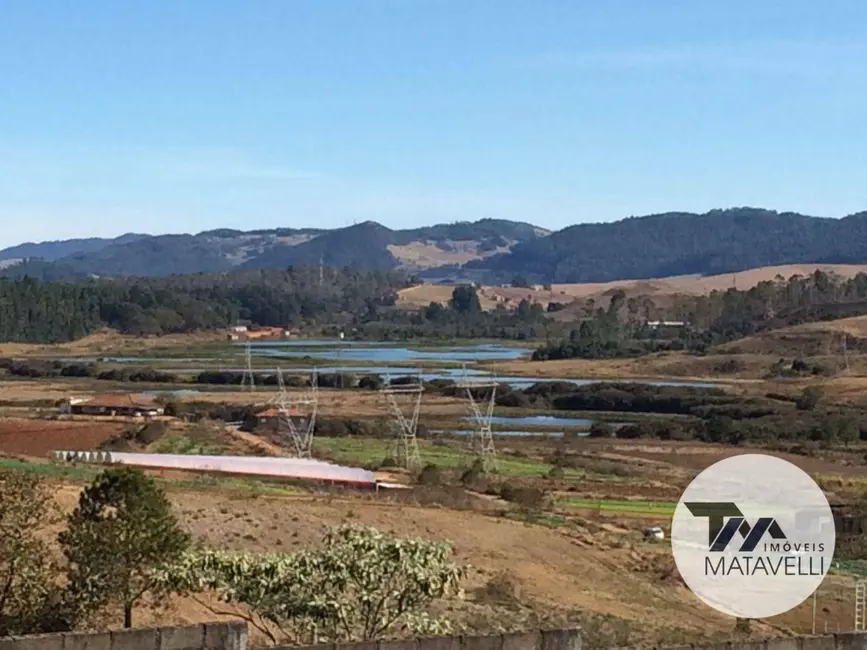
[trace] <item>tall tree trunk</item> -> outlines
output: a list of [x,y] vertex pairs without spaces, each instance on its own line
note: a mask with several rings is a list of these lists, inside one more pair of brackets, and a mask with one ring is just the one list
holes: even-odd
[[133,607],[132,603],[124,603],[124,628],[132,628],[132,611]]

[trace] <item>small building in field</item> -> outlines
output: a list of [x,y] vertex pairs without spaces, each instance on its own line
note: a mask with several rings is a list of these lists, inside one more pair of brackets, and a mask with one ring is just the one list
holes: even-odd
[[262,339],[285,338],[287,332],[284,328],[278,327],[260,327],[255,329],[252,329],[246,332],[246,337],[248,340],[255,339]]
[[257,426],[275,425],[281,418],[291,418],[296,421],[300,416],[297,410],[287,409],[289,410],[283,410],[276,408],[270,408],[255,415]]
[[660,328],[667,327],[682,328],[686,326],[686,323],[682,321],[647,321],[646,326],[653,328]]
[[147,396],[131,394],[116,393],[112,394],[98,395],[88,399],[81,399],[71,398],[63,402],[60,408],[61,412],[82,415],[148,417],[164,415],[165,411],[163,406]]

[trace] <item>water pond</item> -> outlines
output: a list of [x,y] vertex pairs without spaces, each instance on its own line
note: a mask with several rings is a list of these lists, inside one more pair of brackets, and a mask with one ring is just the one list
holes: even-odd
[[[538,383],[563,382],[580,386],[613,381],[660,386],[711,388],[717,387],[713,382],[664,381],[645,379],[624,379],[620,380],[600,379],[549,378],[528,376],[507,376],[495,375],[486,371],[474,368],[444,368],[425,371],[404,367],[392,366],[351,366],[330,365],[316,367],[318,374],[335,373],[344,373],[356,375],[378,374],[384,377],[389,376],[393,379],[406,376],[421,377],[423,381],[442,380],[459,380],[465,375],[470,378],[485,379],[489,378],[515,389],[527,388]],[[284,375],[300,375],[309,376],[313,367],[289,367],[279,367]],[[195,374],[206,370],[216,370],[216,368],[188,367],[186,368],[166,368],[166,372],[176,374],[191,373]],[[278,367],[271,368],[255,368],[254,373],[261,376],[275,374]],[[245,369],[241,366],[219,368],[223,372],[243,373]]]
[[429,348],[401,346],[380,342],[374,344],[357,342],[353,345],[345,345],[336,344],[329,346],[322,342],[313,346],[307,345],[309,341],[251,343],[251,352],[254,356],[273,358],[310,358],[314,359],[380,363],[398,363],[410,361],[451,362],[468,362],[500,360],[514,360],[532,353],[531,348],[506,346],[498,344],[478,344]]
[[[560,431],[549,431],[493,430],[491,434],[495,437],[536,437],[559,438],[564,437],[564,432]],[[455,436],[468,437],[477,433],[475,430],[431,430],[429,433],[434,436]],[[584,437],[588,435],[589,431],[580,431],[575,433],[580,437]]]
[[[491,424],[496,425],[501,425],[551,427],[589,427],[594,423],[594,419],[540,415],[534,416],[493,416],[491,419]],[[607,422],[612,426],[622,426],[629,423],[625,422]],[[464,420],[469,421],[477,419],[472,417],[465,417]]]

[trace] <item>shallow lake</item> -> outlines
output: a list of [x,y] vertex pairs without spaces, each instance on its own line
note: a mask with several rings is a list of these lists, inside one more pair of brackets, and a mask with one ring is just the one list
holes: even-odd
[[[374,344],[357,342],[352,345],[342,345],[338,343],[329,346],[324,342],[319,342],[314,346],[309,346],[307,341],[251,343],[251,354],[262,357],[290,359],[308,357],[313,359],[353,361],[357,362],[394,363],[410,361],[469,362],[487,360],[514,360],[530,354],[533,349],[522,347],[515,347],[496,344],[480,344],[431,348],[401,346],[380,342]],[[327,347],[332,349],[307,349],[318,347],[323,348]]]
[[142,394],[151,396],[168,395],[179,397],[193,395],[201,393],[198,389],[177,389],[173,390],[151,390],[143,391]]
[[[564,432],[560,431],[548,431],[492,430],[493,437],[539,437],[560,438],[564,437]],[[431,430],[429,433],[433,436],[455,436],[468,437],[478,432],[471,430]],[[587,431],[580,431],[575,434],[580,437],[585,437],[590,433]]]
[[[403,367],[373,366],[328,366],[316,366],[316,370],[320,375],[339,372],[356,375],[376,374],[393,379],[407,376],[420,377],[425,381],[440,379],[458,381],[465,375],[470,378],[479,379],[490,378],[516,389],[526,388],[538,383],[563,382],[580,386],[604,382],[631,383],[661,386],[712,388],[718,386],[712,382],[666,381],[643,379],[589,379],[551,378],[527,376],[501,376],[475,368],[445,368],[420,372],[411,368]],[[292,375],[310,376],[313,367],[294,367],[288,366],[279,368],[285,376]],[[214,366],[210,368],[166,368],[165,372],[176,374],[193,374],[208,370],[218,370]],[[278,367],[271,368],[254,368],[254,374],[260,376],[276,374]],[[219,368],[222,372],[243,373],[245,369],[241,366]]]
[[[495,425],[535,426],[544,427],[589,427],[594,423],[594,419],[540,415],[535,416],[492,416],[491,423]],[[629,423],[625,422],[607,422],[612,426],[622,426]],[[477,419],[473,417],[465,417],[464,420],[471,421]]]

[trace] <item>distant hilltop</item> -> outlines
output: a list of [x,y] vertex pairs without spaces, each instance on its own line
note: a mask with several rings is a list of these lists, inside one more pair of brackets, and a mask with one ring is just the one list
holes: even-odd
[[405,271],[429,280],[453,280],[519,284],[596,282],[692,275],[716,275],[761,267],[792,264],[857,264],[867,262],[867,212],[831,219],[753,208],[735,208],[698,214],[676,212],[629,218],[609,223],[586,223],[551,232],[529,223],[493,219],[445,224],[396,231],[371,221],[333,230],[289,228],[253,231],[215,230],[195,234],[145,235],[131,233],[115,239],[83,239],[23,244],[0,251],[0,274],[53,280],[103,276],[147,276],[316,265]]

